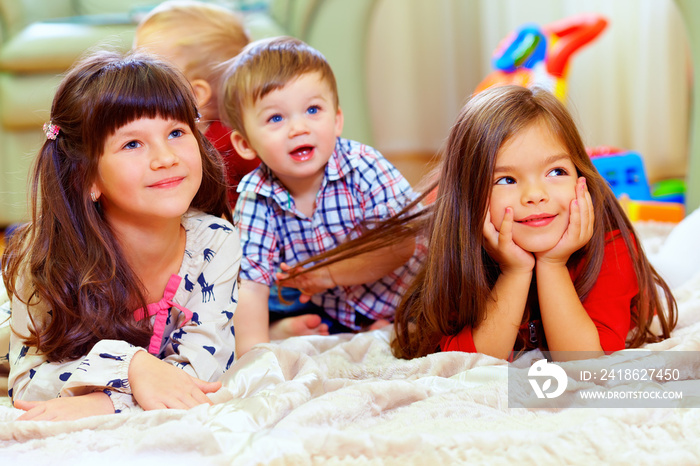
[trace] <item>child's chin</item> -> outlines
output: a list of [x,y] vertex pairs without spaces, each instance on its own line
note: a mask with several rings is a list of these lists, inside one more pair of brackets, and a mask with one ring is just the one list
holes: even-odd
[[538,253],[542,253],[550,250],[556,246],[557,242],[538,240],[533,240],[527,241],[514,241],[520,248],[526,251],[534,254]]

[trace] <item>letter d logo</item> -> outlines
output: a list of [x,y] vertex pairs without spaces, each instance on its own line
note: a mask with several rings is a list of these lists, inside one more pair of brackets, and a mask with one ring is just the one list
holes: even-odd
[[[565,391],[568,381],[567,373],[559,366],[555,364],[548,363],[546,359],[541,359],[534,363],[530,368],[528,372],[529,381],[535,393],[538,398],[555,398],[561,395]],[[557,380],[557,386],[555,390],[549,391],[553,379]],[[537,378],[547,377],[543,381],[542,386],[538,383]]]

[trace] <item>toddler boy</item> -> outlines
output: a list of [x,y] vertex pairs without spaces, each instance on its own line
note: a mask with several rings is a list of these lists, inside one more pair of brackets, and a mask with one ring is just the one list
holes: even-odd
[[270,302],[274,302],[276,293],[269,295],[279,269],[286,271],[303,260],[334,248],[350,235],[356,234],[360,225],[388,217],[399,211],[415,197],[409,183],[378,151],[360,143],[341,138],[343,115],[339,106],[335,79],[329,64],[319,52],[299,40],[287,36],[250,43],[229,65],[224,75],[220,102],[221,114],[232,129],[231,142],[242,158],[262,161],[258,168],[243,178],[238,188],[240,195],[234,213],[234,222],[240,231],[244,257],[241,265],[239,301],[235,315],[237,355],[241,355],[257,343],[299,334],[324,334],[339,331],[355,331],[387,324],[417,268],[415,240],[407,240],[402,245],[328,265],[314,290],[301,290],[306,306],[297,304],[293,318],[284,318],[270,327]]

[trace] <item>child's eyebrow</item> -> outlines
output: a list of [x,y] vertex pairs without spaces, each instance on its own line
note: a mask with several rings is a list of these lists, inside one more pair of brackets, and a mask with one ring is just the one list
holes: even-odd
[[506,173],[514,171],[514,167],[509,165],[504,165],[502,166],[498,166],[494,167],[494,174],[499,173]]
[[[543,161],[543,165],[550,165],[555,163],[561,160],[571,160],[570,154],[566,153],[558,153],[560,154],[555,154],[548,157]],[[510,165],[500,165],[494,167],[494,174],[499,173],[506,173],[515,171],[517,167]]]
[[269,111],[277,111],[279,105],[271,103],[268,103],[258,106],[256,113],[260,115]]
[[545,159],[544,164],[547,165],[552,164],[564,159],[568,160],[572,160],[569,154],[567,153],[561,153],[559,154],[555,154],[550,156]]

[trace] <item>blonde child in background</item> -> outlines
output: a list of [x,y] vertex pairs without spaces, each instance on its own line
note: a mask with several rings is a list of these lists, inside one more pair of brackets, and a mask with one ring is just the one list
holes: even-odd
[[19,420],[62,420],[116,412],[139,406],[144,409],[187,408],[210,401],[206,395],[221,387],[217,381],[234,360],[233,314],[237,303],[237,277],[241,256],[239,237],[229,220],[232,216],[227,201],[223,163],[218,153],[196,128],[197,107],[188,82],[177,70],[149,55],[98,52],[79,62],[64,78],[55,95],[43,145],[35,163],[32,194],[32,221],[14,233],[2,257],[2,274],[11,302],[11,323],[9,392],[15,407],[26,410]]
[[233,208],[238,197],[236,189],[243,176],[257,167],[259,161],[241,158],[231,144],[230,129],[222,124],[219,117],[218,97],[223,69],[219,65],[237,55],[250,41],[241,19],[235,12],[215,4],[184,0],[174,0],[161,3],[140,21],[135,34],[134,47],[153,53],[169,61],[182,71],[191,84],[201,114],[199,128],[222,155],[226,164],[229,187],[229,202]]
[[233,60],[226,71],[221,99],[222,114],[231,128],[233,145],[243,158],[262,161],[261,166],[245,177],[239,186],[240,195],[234,214],[234,222],[240,230],[244,257],[241,268],[241,289],[239,306],[235,316],[237,353],[242,354],[258,343],[294,335],[331,333],[376,328],[393,320],[394,311],[417,266],[416,247],[413,237],[376,253],[337,263],[318,271],[309,288],[290,281],[289,286],[300,286],[301,290],[284,298],[298,301],[289,307],[277,302],[274,288],[279,272],[283,276],[299,262],[338,245],[362,226],[394,215],[415,197],[407,181],[383,156],[370,147],[340,137],[343,126],[343,115],[339,106],[335,79],[329,64],[320,53],[297,39],[281,37],[252,43]]

